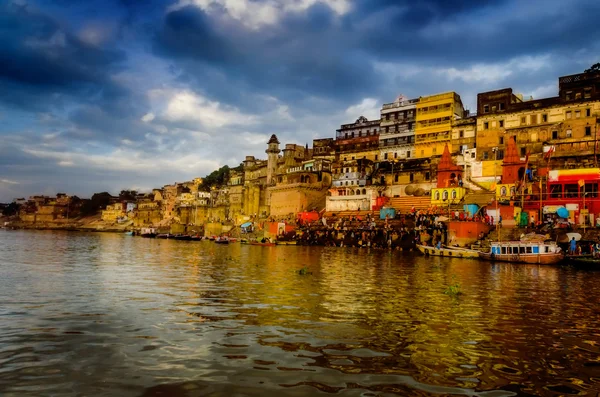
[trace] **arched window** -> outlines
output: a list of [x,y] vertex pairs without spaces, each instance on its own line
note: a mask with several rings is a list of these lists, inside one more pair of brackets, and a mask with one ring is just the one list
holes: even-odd
[[362,189],[362,194],[365,195],[366,195],[366,189]]
[[436,201],[439,201],[440,199],[440,193],[441,192],[437,191],[435,192],[435,196],[434,196]]
[[502,196],[506,196],[507,192],[507,190],[506,186],[502,186],[500,190],[501,197]]
[[451,197],[452,199],[456,199],[457,195],[457,192],[454,190],[452,190]]
[[444,190],[442,195],[442,199],[444,200],[448,200],[448,191],[446,190]]

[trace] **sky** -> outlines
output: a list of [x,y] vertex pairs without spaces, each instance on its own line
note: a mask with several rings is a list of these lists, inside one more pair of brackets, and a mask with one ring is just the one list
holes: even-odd
[[314,138],[334,137],[339,125],[353,122],[362,115],[370,119],[377,118],[382,104],[392,102],[401,94],[411,98],[448,91],[458,91],[466,108],[475,111],[476,93],[511,87],[518,93],[537,98],[556,96],[559,76],[579,73],[600,60],[600,2],[594,0],[119,0],[0,0],[0,202],[9,202],[18,197],[63,192],[89,198],[94,192],[134,189],[142,191],[203,176],[224,165],[236,166],[248,155],[265,158],[266,143],[272,133],[283,143],[311,144]]

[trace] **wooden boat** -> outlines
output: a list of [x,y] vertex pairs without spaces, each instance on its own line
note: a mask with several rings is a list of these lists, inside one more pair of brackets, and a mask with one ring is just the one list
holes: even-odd
[[490,252],[482,252],[479,254],[482,259],[494,261],[499,261],[517,263],[542,264],[553,264],[557,263],[563,259],[564,255],[560,247],[555,242],[525,241],[505,241],[503,242],[491,242]]
[[430,256],[441,256],[445,257],[466,258],[479,258],[479,251],[462,248],[447,247],[437,248],[434,246],[427,246],[416,244],[417,248],[425,255]]
[[279,245],[297,245],[297,241],[295,240],[291,240],[289,241],[276,241],[276,244]]
[[168,239],[173,237],[173,235],[167,233],[165,234],[160,234],[156,235],[156,238],[163,239]]
[[276,243],[270,242],[265,242],[253,241],[248,243],[250,245],[267,246],[276,246]]
[[181,234],[177,234],[172,237],[172,238],[176,240],[188,241],[192,240],[192,236],[188,235]]
[[600,258],[595,258],[591,255],[582,255],[578,256],[572,255],[574,256],[569,256],[565,257],[565,262],[570,265],[596,267],[600,267]]
[[223,237],[219,236],[221,237],[216,237],[214,240],[215,243],[220,244],[229,244],[230,241],[228,237],[222,236]]

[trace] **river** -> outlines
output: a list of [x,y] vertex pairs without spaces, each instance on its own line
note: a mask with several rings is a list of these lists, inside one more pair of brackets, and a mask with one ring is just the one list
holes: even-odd
[[365,249],[287,246],[268,247],[147,239],[119,234],[0,230],[0,396],[78,396],[294,396],[333,395],[340,396],[389,396],[472,395],[493,397],[518,396],[594,395],[600,388],[600,271],[551,266],[494,264],[472,260],[422,257],[418,254]]

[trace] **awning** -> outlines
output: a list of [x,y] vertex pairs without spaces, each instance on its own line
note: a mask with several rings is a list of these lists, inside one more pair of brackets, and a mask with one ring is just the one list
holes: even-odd
[[241,225],[242,228],[247,228],[251,226],[252,226],[252,222],[247,222]]

